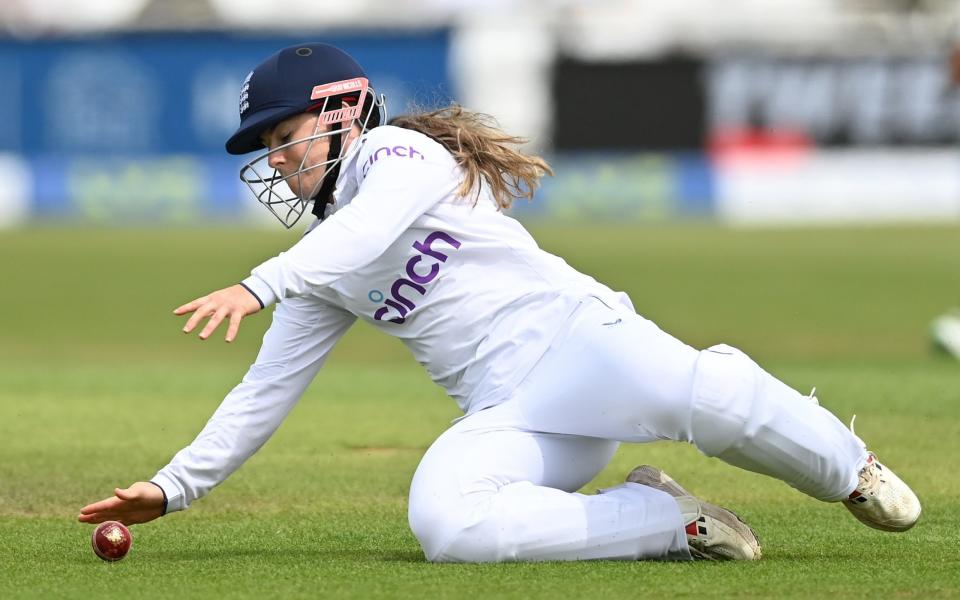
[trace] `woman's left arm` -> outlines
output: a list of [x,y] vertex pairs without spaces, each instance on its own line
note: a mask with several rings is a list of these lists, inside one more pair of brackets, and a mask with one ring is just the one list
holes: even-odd
[[175,455],[168,465],[159,471],[151,481],[164,490],[168,512],[184,509],[196,499],[205,495],[238,468],[269,439],[295,405],[326,360],[335,344],[355,321],[355,317],[343,310],[311,298],[298,298],[280,305],[274,313],[272,324],[264,336],[258,356],[239,384],[230,391],[194,441]]

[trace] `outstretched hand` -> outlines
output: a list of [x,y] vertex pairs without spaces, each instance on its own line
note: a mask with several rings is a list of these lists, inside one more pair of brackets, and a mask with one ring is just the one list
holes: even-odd
[[175,315],[182,315],[193,313],[188,320],[183,329],[183,333],[191,333],[204,318],[209,317],[207,324],[200,332],[199,337],[204,340],[208,338],[224,319],[230,319],[224,341],[231,342],[236,338],[241,320],[246,316],[262,310],[259,301],[251,292],[241,285],[237,284],[211,293],[196,299],[173,310]]
[[113,496],[86,506],[81,509],[77,520],[86,523],[99,523],[112,520],[128,525],[148,522],[163,515],[164,497],[162,490],[157,486],[148,482],[137,482],[125,489],[116,488]]

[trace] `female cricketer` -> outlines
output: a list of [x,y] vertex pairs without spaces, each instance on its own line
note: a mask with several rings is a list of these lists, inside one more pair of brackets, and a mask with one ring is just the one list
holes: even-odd
[[234,472],[270,438],[317,373],[335,343],[358,318],[401,340],[465,414],[428,449],[412,479],[408,521],[428,560],[474,562],[609,559],[760,559],[762,549],[752,530],[728,510],[699,500],[654,466],[637,467],[622,484],[588,496],[575,492],[603,470],[621,442],[684,441],[729,464],[777,478],[819,500],[843,503],[861,522],[878,529],[898,532],[912,527],[922,511],[916,495],[831,413],[767,373],[741,351],[723,344],[699,351],[675,339],[635,312],[630,300],[540,249],[521,224],[502,213],[516,198],[529,197],[549,168],[543,160],[517,151],[520,140],[495,128],[488,119],[455,106],[385,122],[385,99],[375,93],[361,67],[343,51],[325,44],[305,44],[281,50],[256,67],[241,86],[239,128],[225,145],[232,155],[267,149],[240,171],[258,198],[289,228],[309,209],[315,218],[304,236],[288,250],[254,268],[242,283],[200,297],[173,311],[188,316],[185,333],[208,320],[198,335],[205,340],[226,320],[226,341],[233,341],[243,318],[278,303],[257,359],[196,438],[149,481],[138,482],[80,510],[80,521],[140,523],[186,508]]

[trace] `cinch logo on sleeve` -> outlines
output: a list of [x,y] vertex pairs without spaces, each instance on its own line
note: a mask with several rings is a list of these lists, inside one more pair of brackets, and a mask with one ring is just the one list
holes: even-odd
[[[368,295],[369,299],[375,302],[383,301],[384,306],[379,307],[374,314],[374,319],[378,321],[387,321],[399,324],[403,324],[408,313],[416,308],[416,303],[408,297],[415,293],[424,296],[427,292],[425,285],[435,279],[439,275],[441,263],[447,261],[448,255],[438,249],[443,243],[457,250],[461,246],[461,242],[445,232],[436,231],[431,233],[422,241],[413,242],[412,246],[418,253],[411,257],[406,264],[404,275],[394,281],[390,288],[390,298],[384,300],[384,294],[378,290],[372,290]],[[440,262],[433,262],[428,265],[420,265],[426,255]],[[395,312],[390,318],[391,309]]]
[[364,164],[362,170],[362,176],[365,177],[372,166],[382,157],[387,157],[394,156],[410,158],[418,158],[425,161],[424,155],[412,146],[397,145],[392,147],[384,146],[379,148],[373,152]]

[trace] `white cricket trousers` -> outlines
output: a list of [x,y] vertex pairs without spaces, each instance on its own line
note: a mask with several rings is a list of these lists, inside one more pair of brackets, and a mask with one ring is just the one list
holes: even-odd
[[665,493],[630,482],[590,495],[575,493],[609,463],[620,442],[683,441],[694,443],[703,453],[747,469],[781,479],[802,492],[825,501],[840,501],[854,490],[867,454],[860,441],[832,414],[765,372],[742,352],[723,345],[699,352],[660,330],[655,324],[624,308],[610,307],[591,297],[580,305],[548,350],[507,402],[472,414],[454,424],[428,449],[414,476],[410,490],[409,523],[430,562],[478,562],[609,559],[690,559],[678,503]]

